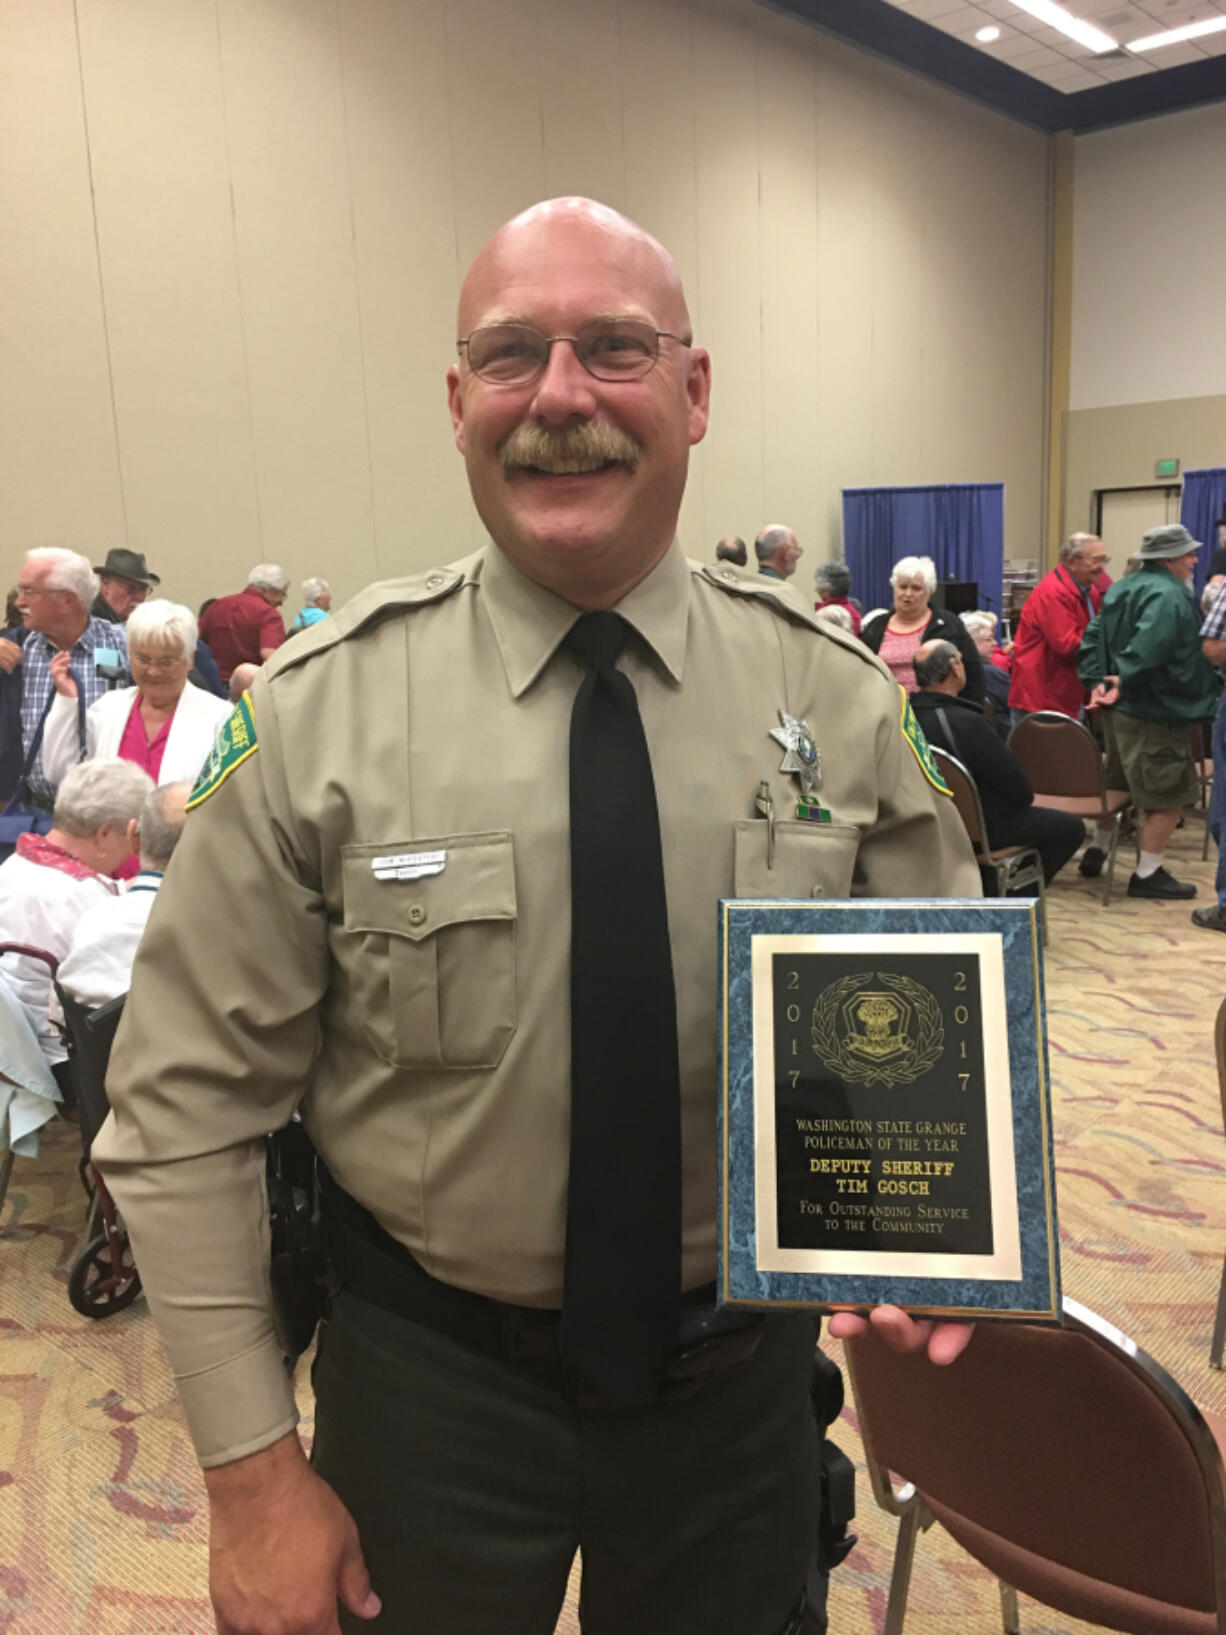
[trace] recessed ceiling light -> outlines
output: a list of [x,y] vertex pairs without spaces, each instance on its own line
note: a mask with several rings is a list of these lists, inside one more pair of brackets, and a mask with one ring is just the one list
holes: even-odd
[[1128,43],[1127,50],[1134,52],[1145,52],[1226,30],[1226,16],[1219,16],[1148,36]]
[[976,40],[985,43],[990,43],[999,39],[1001,34],[1000,28],[992,26],[987,26],[977,31],[974,36]]
[[1097,54],[1118,49],[1118,42],[1091,23],[1075,16],[1053,0],[1012,0],[1013,4],[1038,20],[1066,35]]

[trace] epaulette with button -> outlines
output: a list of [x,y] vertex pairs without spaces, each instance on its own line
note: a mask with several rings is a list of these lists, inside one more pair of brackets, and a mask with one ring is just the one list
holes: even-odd
[[455,563],[427,569],[417,574],[374,583],[366,587],[329,618],[317,622],[278,649],[263,667],[263,673],[270,678],[353,636],[393,613],[434,603],[454,593],[467,581],[480,557],[478,553]]
[[890,673],[878,656],[851,633],[820,619],[814,609],[805,605],[787,581],[775,580],[752,569],[721,563],[713,566],[690,560],[690,567],[696,577],[719,588],[727,594],[754,603],[764,603],[791,622],[812,630],[843,648],[888,676]]

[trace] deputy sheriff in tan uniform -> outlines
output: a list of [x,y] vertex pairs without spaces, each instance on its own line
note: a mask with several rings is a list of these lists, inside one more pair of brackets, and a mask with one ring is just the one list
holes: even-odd
[[[594,1402],[556,1369],[556,1314],[562,1302],[571,1101],[568,732],[584,668],[564,644],[581,611],[615,608],[630,632],[617,666],[634,687],[654,777],[674,976],[681,1107],[681,1286],[689,1298],[715,1277],[716,925],[720,897],[979,895],[980,883],[962,830],[898,689],[877,659],[761,576],[688,562],[673,539],[689,448],[705,431],[710,365],[692,339],[676,270],[656,242],[602,206],[570,199],[536,207],[501,230],[473,264],[460,301],[460,361],[448,376],[452,415],[477,505],[494,543],[466,561],[372,588],[273,658],[240,704],[195,792],[185,834],[147,931],[109,1078],[114,1113],[93,1151],[121,1206],[211,1492],[213,1594],[221,1635],[323,1635],[368,1628],[406,1635],[551,1635],[576,1547],[584,1557],[584,1629],[592,1635],[775,1635],[802,1627],[798,1606],[814,1532],[816,1465],[808,1392],[813,1330],[805,1318],[771,1317],[751,1354],[717,1336],[701,1386],[628,1410]],[[299,1108],[341,1200],[387,1278],[337,1295],[317,1363],[316,1470],[306,1464],[270,1312],[262,1138]],[[803,790],[791,766],[802,722],[820,756],[820,788]]]

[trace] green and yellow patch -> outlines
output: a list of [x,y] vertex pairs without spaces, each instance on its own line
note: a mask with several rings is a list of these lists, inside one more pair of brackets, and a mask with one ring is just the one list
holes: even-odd
[[904,737],[912,750],[927,781],[940,793],[951,798],[953,793],[944,780],[925,736],[915,715],[906,692],[900,687],[901,706],[901,726]]
[[253,709],[249,693],[244,693],[227,721],[223,724],[186,804],[186,810],[191,811],[215,792],[238,766],[254,754],[258,746]]

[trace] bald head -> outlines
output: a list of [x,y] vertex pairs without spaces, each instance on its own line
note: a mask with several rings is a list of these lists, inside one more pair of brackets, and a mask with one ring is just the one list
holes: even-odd
[[961,691],[966,681],[964,664],[958,648],[952,643],[943,639],[935,639],[922,643],[916,650],[913,661],[914,671],[918,685],[922,690],[944,692],[954,697]]
[[525,316],[511,305],[500,311],[491,308],[491,301],[512,302],[526,263],[535,267],[537,274],[549,275],[553,258],[575,256],[596,261],[620,273],[642,292],[643,310],[635,315],[654,318],[661,327],[690,339],[691,326],[680,277],[672,257],[654,237],[621,213],[586,197],[562,197],[535,204],[501,226],[479,251],[468,271],[461,290],[458,312],[458,335],[465,336],[479,324]]

